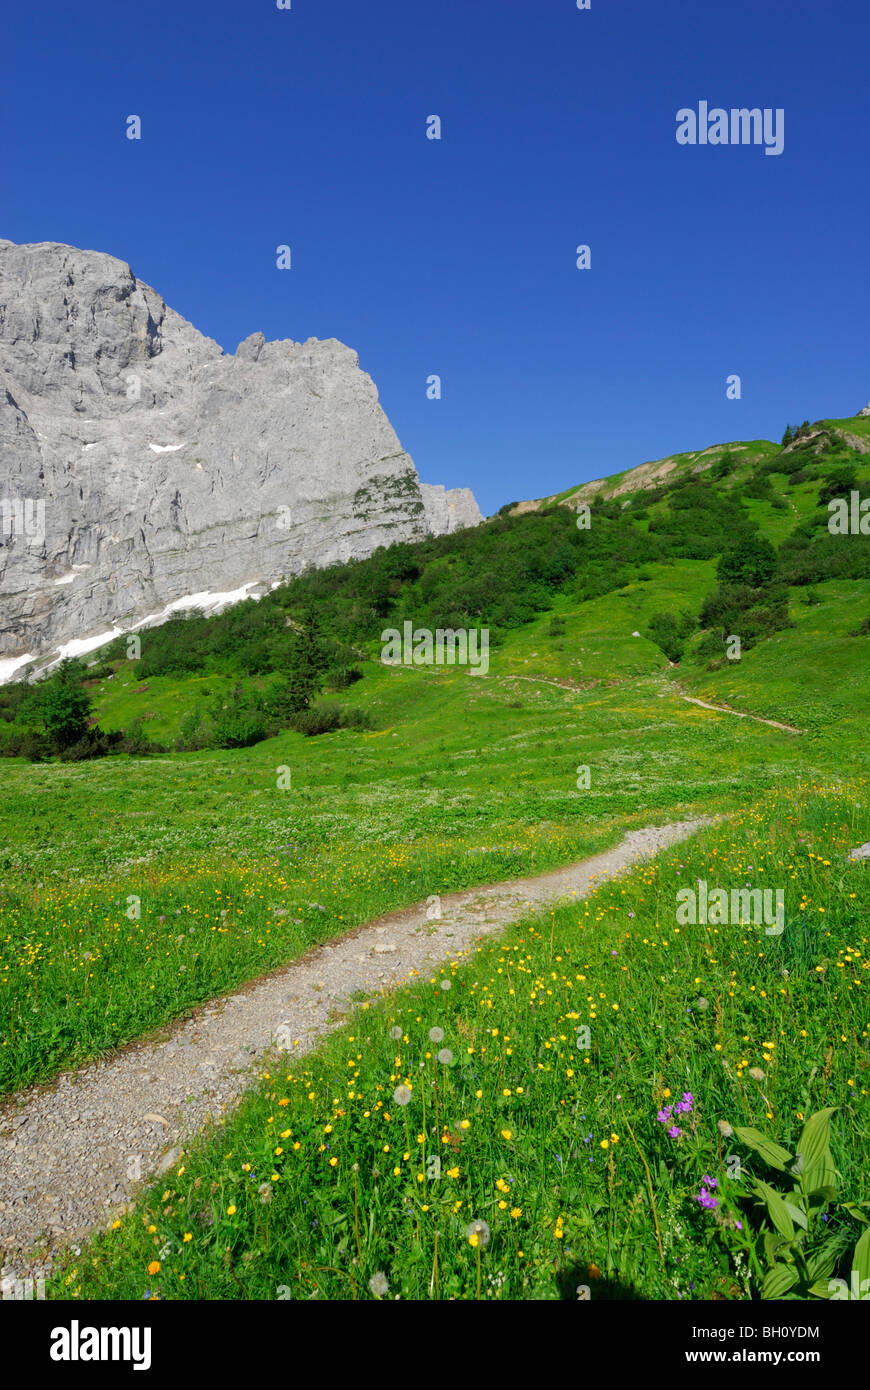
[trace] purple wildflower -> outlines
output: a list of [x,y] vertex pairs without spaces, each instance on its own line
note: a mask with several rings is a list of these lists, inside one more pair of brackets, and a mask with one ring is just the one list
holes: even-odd
[[696,1195],[694,1199],[703,1207],[708,1210],[715,1209],[719,1204],[717,1200],[704,1188],[700,1193]]

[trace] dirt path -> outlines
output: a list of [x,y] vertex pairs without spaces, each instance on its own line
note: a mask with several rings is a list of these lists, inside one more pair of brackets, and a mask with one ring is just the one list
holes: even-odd
[[[789,733],[803,734],[805,731],[788,724],[736,710],[726,705],[716,705],[697,698],[686,695],[677,689],[676,693],[683,700],[709,710],[729,714],[735,717],[749,719]],[[502,677],[506,680],[525,680],[583,693],[589,687],[567,679],[551,679],[540,676],[520,675]],[[675,667],[677,663],[668,661],[669,666]],[[601,683],[596,681],[590,684],[594,686]]]
[[694,697],[680,693],[680,698],[703,708],[732,715],[736,717],[749,719],[790,733],[801,734],[805,731],[790,725],[751,714],[735,710],[726,705],[715,705]]
[[571,680],[567,678],[562,679],[556,678],[551,679],[536,675],[514,674],[501,676],[503,681],[522,680],[538,684],[546,684],[561,689],[565,689],[577,693],[583,693],[601,684],[597,679],[584,683]]
[[351,994],[383,992],[459,953],[524,914],[571,895],[582,896],[592,887],[711,822],[701,819],[629,832],[618,846],[566,869],[441,897],[439,919],[428,919],[426,903],[384,916],[309,953],[305,958],[248,986],[236,994],[210,1002],[154,1039],[127,1047],[106,1060],[63,1075],[55,1086],[27,1090],[0,1109],[0,1247],[11,1261],[0,1272],[6,1278],[40,1273],[46,1266],[32,1249],[38,1241],[50,1246],[67,1244],[106,1222],[128,1203],[142,1181],[175,1166],[189,1137],[231,1107],[254,1082],[264,1055],[278,1044],[298,1056],[311,1050],[325,1033],[340,1025],[352,1007]]

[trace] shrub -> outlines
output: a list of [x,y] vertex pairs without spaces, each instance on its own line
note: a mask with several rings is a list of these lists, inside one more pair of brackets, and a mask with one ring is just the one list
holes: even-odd
[[770,541],[759,535],[750,534],[741,537],[723,553],[717,567],[717,577],[721,585],[747,585],[754,588],[759,588],[769,583],[777,572],[778,563],[776,551]]
[[44,762],[51,756],[51,749],[48,739],[43,735],[35,731],[27,730],[22,738],[19,751],[20,755],[34,762]]
[[308,737],[335,731],[341,728],[366,729],[373,727],[373,722],[368,712],[357,708],[343,709],[339,704],[332,702],[321,702],[294,716],[293,726],[297,731]]
[[358,667],[350,666],[342,666],[329,669],[326,673],[324,683],[327,688],[337,690],[346,689],[363,678],[363,673]]
[[78,664],[70,660],[65,660],[57,672],[40,685],[38,696],[38,713],[52,751],[61,752],[81,742],[86,736],[91,706],[90,696],[83,688],[81,682],[82,671]]
[[142,718],[137,718],[123,733],[120,741],[115,751],[133,756],[147,756],[160,753],[165,753],[169,751],[166,746],[150,739],[145,733]]
[[833,499],[846,496],[858,486],[854,470],[850,465],[834,470],[825,481],[819,491],[819,506],[826,506]]
[[695,626],[695,620],[690,614],[665,611],[654,614],[650,619],[646,629],[646,634],[664,653],[670,661],[677,662],[682,658],[686,638]]
[[342,712],[339,704],[327,702],[321,702],[296,714],[293,720],[293,727],[299,732],[307,736],[314,736],[337,730],[342,726]]
[[80,739],[62,749],[60,753],[61,762],[75,762],[99,758],[117,750],[124,736],[120,732],[108,734],[97,728],[93,727],[87,729]]

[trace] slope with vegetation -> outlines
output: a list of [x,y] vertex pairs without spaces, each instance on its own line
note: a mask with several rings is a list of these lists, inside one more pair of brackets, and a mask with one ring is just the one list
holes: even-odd
[[[124,1043],[381,912],[455,889],[554,867],[616,842],[629,827],[716,810],[737,818],[583,907],[557,910],[548,929],[521,923],[505,946],[517,959],[509,973],[495,945],[459,969],[447,999],[432,986],[386,1001],[317,1057],[264,1087],[223,1134],[117,1232],[63,1277],[85,1296],[138,1296],[153,1224],[174,1254],[153,1286],[164,1296],[260,1296],[278,1279],[296,1296],[365,1296],[379,1272],[402,1296],[570,1296],[572,1279],[614,1296],[746,1297],[763,1289],[771,1241],[752,1183],[766,1180],[750,1158],[746,1187],[716,1209],[694,1200],[723,1168],[716,1119],[794,1147],[810,1112],[838,1106],[830,1131],[846,1201],[866,1201],[868,1037],[864,868],[844,865],[848,847],[865,839],[870,536],[830,534],[828,502],[853,490],[870,497],[870,419],[789,428],[783,442],[720,445],[502,513],[482,526],[307,574],[215,618],[187,617],[141,633],[141,655],[130,658],[126,639],[37,683],[0,690],[0,748],[9,758],[0,813],[0,1084],[8,1092]],[[766,867],[787,881],[791,916],[783,942],[670,932],[677,880]],[[380,634],[409,620],[418,628],[489,628],[492,652],[486,677],[459,667],[383,666]],[[804,1297],[809,1265],[847,1271],[864,1210],[830,1209],[837,1248],[780,1251]],[[394,1088],[422,1064],[444,1102],[437,1116],[390,1105]],[[669,1090],[695,1097],[682,1143],[669,1143],[654,1115]],[[580,1058],[567,1023],[587,1022],[590,1006],[609,1027]],[[425,1056],[427,1028],[442,1027],[458,1065],[446,1072]],[[425,1177],[444,1122],[458,1177]],[[329,1084],[342,1051],[359,1072],[353,1098]],[[690,704],[687,696],[796,728],[800,734]],[[389,1169],[372,1147],[385,1125],[399,1126]],[[466,1225],[486,1220],[492,1243],[468,1244]],[[280,1113],[291,1142],[266,1143]],[[353,1212],[375,1212],[373,1226],[357,1232]],[[299,1222],[299,1204],[316,1207],[316,1226]],[[750,1067],[774,1076],[752,1087]]]

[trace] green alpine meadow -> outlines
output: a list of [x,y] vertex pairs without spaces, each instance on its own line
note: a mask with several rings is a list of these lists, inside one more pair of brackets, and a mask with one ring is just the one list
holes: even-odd
[[509,503],[479,525],[379,547],[368,557],[304,571],[215,615],[179,614],[0,687],[0,1133],[12,1137],[19,1106],[85,1068],[164,1041],[208,1004],[244,992],[403,909],[436,921],[448,896],[536,878],[616,850],[629,834],[691,822],[691,834],[576,892],[516,906],[494,929],[446,952],[438,967],[347,994],[316,1038],[294,1029],[258,1057],[242,1099],[215,1112],[75,1245],[44,1241],[48,1297],[57,1300],[832,1300],[870,1297],[870,500],[870,416],[789,424],[781,441],[743,440],[683,453],[545,498]]

